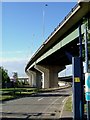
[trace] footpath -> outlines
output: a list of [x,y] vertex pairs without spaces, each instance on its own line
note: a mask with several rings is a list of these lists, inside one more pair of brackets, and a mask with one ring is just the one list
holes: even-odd
[[[75,120],[73,116],[73,111],[69,111],[65,109],[65,106],[67,101],[69,97],[68,97],[65,102],[63,107],[62,112],[60,119],[61,120]],[[87,120],[87,117],[85,112],[84,115],[83,119],[80,120]],[[79,120],[81,119],[76,119]]]
[[[74,120],[73,117],[73,112],[67,111],[64,110],[62,116],[60,120]],[[83,120],[87,120],[86,115],[85,113]],[[80,120],[79,118],[78,120]]]

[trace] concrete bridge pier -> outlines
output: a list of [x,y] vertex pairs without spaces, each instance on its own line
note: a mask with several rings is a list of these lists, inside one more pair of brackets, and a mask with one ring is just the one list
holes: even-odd
[[33,67],[42,73],[42,88],[53,88],[58,87],[58,72],[62,70],[62,66],[60,69],[60,66],[49,66],[39,65],[35,65],[35,67]]
[[32,75],[29,70],[28,72],[27,70],[26,74],[27,74],[29,78],[29,82],[28,80],[30,86],[32,87]]
[[29,81],[28,82],[31,87],[32,85],[32,75],[28,75],[29,77]]
[[36,87],[38,88],[42,88],[42,73],[36,70]]
[[35,65],[34,68],[42,73],[42,88],[49,88],[49,71],[46,67],[39,65]]
[[36,87],[36,72],[29,70],[28,73],[30,86],[32,87]]
[[30,83],[31,87],[34,87],[41,88],[41,73],[40,72],[35,70],[36,71],[29,70],[28,75],[30,79]]
[[60,68],[60,66],[51,66],[49,67],[49,71],[50,77],[49,75],[50,83],[50,87],[55,88],[53,87],[58,87],[58,75]]

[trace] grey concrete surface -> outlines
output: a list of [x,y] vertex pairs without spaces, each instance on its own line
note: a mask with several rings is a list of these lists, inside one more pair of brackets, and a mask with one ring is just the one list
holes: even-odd
[[28,97],[25,97],[18,99],[7,101],[2,103],[2,118],[5,119],[13,119],[11,120],[17,119],[15,120],[22,119],[41,119],[39,120],[48,119],[46,120],[51,119],[60,119],[61,113],[65,98],[70,95],[71,91],[71,90],[69,87],[68,89],[58,90],[51,92],[43,93],[39,93],[39,94]]

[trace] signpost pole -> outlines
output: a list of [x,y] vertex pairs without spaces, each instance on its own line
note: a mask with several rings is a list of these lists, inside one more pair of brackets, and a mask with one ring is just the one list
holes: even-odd
[[73,114],[74,120],[83,120],[83,110],[82,99],[82,95],[81,88],[82,90],[81,76],[82,72],[81,74],[82,69],[81,71],[82,67],[81,69],[81,58],[79,57],[74,57],[72,58],[73,68]]
[[83,80],[83,66],[82,53],[82,35],[81,26],[81,22],[79,25],[79,44],[80,42],[79,51],[80,62],[81,72],[80,77],[81,81],[80,79],[80,86],[81,84],[80,88],[81,87],[80,91],[81,95],[80,93],[81,96],[80,105],[80,114],[82,119],[83,119],[84,113],[84,93]]
[[83,103],[84,96],[83,85],[83,76],[82,78],[83,73],[83,69],[82,56],[82,40],[81,27],[81,23],[79,26],[79,44],[80,42],[79,51],[79,57],[76,57],[72,58],[73,70],[73,108],[74,120],[83,120],[84,108],[84,103],[83,105],[84,101]]

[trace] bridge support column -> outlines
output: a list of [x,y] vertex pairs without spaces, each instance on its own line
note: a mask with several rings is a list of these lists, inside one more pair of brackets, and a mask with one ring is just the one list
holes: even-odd
[[58,73],[60,69],[60,65],[59,67],[57,66],[51,66],[49,69],[49,73],[50,77],[49,75],[50,86],[48,87],[58,87]]
[[28,75],[30,79],[30,83],[31,87],[36,87],[36,72],[29,70],[29,74]]
[[30,79],[30,83],[31,87],[34,87],[41,88],[41,73],[40,72],[35,70],[36,71],[29,70],[29,74],[28,75]]
[[31,87],[32,87],[32,75],[29,71],[25,73],[28,75],[29,79],[29,81],[28,82]]
[[42,88],[49,88],[49,70],[48,69],[44,67],[39,65],[35,65],[35,69],[41,72],[42,74]]
[[42,86],[42,81],[41,83],[42,77],[42,76],[41,72],[37,71],[36,72],[36,86],[37,88],[41,88]]
[[35,67],[33,67],[42,73],[42,88],[53,88],[58,87],[58,73],[60,70],[60,66],[49,66],[39,65],[35,65]]
[[28,75],[29,77],[29,81],[28,82],[31,87],[32,85],[32,75]]

